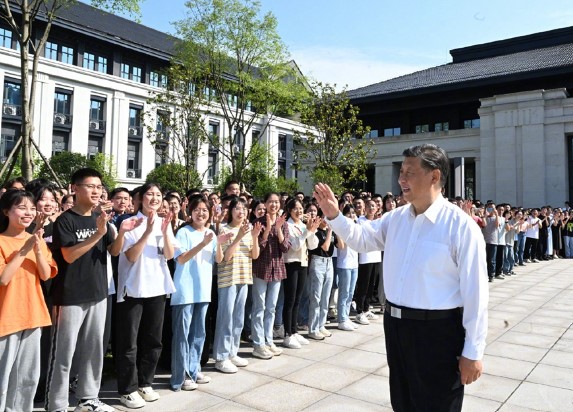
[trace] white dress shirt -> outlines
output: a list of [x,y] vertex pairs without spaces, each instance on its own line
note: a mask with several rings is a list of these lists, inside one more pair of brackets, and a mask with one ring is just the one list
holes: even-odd
[[416,216],[411,205],[403,206],[383,215],[381,219],[355,224],[341,214],[329,222],[334,231],[355,250],[362,252],[385,250],[383,265],[384,288],[387,300],[397,305],[418,309],[439,310],[463,307],[463,324],[466,334],[462,355],[469,359],[477,360],[482,358],[485,348],[487,329],[488,284],[485,245],[481,231],[473,219],[459,208],[440,196],[425,212]]

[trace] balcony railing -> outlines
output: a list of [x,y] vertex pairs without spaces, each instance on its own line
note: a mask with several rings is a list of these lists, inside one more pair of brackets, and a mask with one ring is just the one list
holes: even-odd
[[54,117],[53,120],[54,126],[71,126],[72,124],[72,116],[68,114],[62,113],[54,113]]
[[104,120],[94,119],[90,119],[89,122],[89,127],[90,131],[101,131],[101,132],[105,131],[105,127],[106,123]]
[[128,129],[128,136],[130,137],[134,137],[141,138],[143,134],[143,127],[141,126],[129,126]]
[[15,105],[7,103],[3,104],[2,112],[3,116],[16,117],[21,117],[22,115],[22,107],[19,105]]
[[139,178],[141,178],[141,169],[127,169],[126,174],[126,178],[134,179]]

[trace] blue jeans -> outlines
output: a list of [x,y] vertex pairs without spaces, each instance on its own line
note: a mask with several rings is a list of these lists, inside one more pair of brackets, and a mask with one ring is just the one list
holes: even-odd
[[285,300],[284,291],[284,287],[283,282],[280,282],[280,288],[276,306],[275,314],[275,318],[274,325],[277,327],[281,326],[284,322],[283,320],[284,298]]
[[310,285],[309,304],[309,331],[317,333],[326,324],[330,295],[333,279],[333,271],[332,258],[321,257],[314,255],[310,261],[309,270],[309,281]]
[[231,285],[231,286],[218,289],[218,305],[213,350],[213,356],[216,361],[222,361],[232,357],[236,356],[240,345],[240,338],[243,327],[245,303],[248,289],[248,285]]
[[308,326],[309,322],[309,302],[310,286],[310,282],[308,279],[305,283],[303,291],[300,300],[299,304],[298,319],[298,325],[304,325]]
[[252,314],[251,318],[252,324],[251,331],[254,345],[259,346],[273,343],[273,329],[276,305],[280,289],[281,281],[274,281],[270,282],[257,278],[253,278],[252,297]]
[[351,305],[358,274],[358,268],[349,269],[337,268],[338,280],[338,322],[341,323],[349,319],[349,314]]
[[519,265],[523,265],[524,261],[524,257],[525,239],[525,232],[519,232],[517,238],[517,262]]
[[566,258],[570,258],[573,257],[573,237],[568,236],[564,236],[564,242],[565,256]]
[[514,260],[513,245],[506,245],[505,248],[505,257],[503,267],[503,271],[504,273],[508,273],[512,271],[514,266]]
[[208,306],[208,302],[178,305],[172,305],[172,330],[173,334],[172,345],[171,377],[170,382],[172,389],[176,390],[180,390],[184,380],[188,377],[196,381],[197,375],[201,370],[200,361],[206,336],[205,321]]

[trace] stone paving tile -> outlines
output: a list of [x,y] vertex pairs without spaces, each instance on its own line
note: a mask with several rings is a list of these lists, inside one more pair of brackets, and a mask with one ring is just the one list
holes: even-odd
[[498,410],[501,404],[502,403],[498,402],[469,395],[464,395],[463,405],[462,412],[494,412]]
[[[219,372],[211,371],[206,368],[203,370],[211,376],[212,380],[209,384],[205,385],[205,388],[201,387],[202,391],[224,398],[230,399],[244,392],[251,391],[260,386],[268,383],[272,381],[272,377],[267,376],[252,372],[247,369],[248,368],[241,368],[236,374],[226,374]],[[264,362],[273,362],[273,359],[267,360]]]
[[386,355],[355,349],[349,349],[349,350],[333,356],[323,361],[332,365],[338,365],[344,368],[357,370],[365,372],[371,373],[387,364],[387,360]]
[[[556,412],[571,412],[573,409],[573,391],[557,388],[550,386],[532,383],[524,382],[511,396],[507,401],[505,406],[516,405],[521,407],[528,408],[539,411]],[[512,409],[504,409],[509,411]]]
[[328,392],[293,383],[280,380],[276,380],[267,384],[245,392],[233,398],[233,401],[260,410],[272,412],[279,411],[300,411],[328,396]]
[[384,406],[389,408],[391,407],[390,396],[388,387],[389,383],[388,378],[382,376],[368,375],[367,377],[339,391],[339,394],[347,396],[356,399]]
[[533,323],[543,325],[547,325],[561,327],[567,327],[571,326],[571,318],[559,318],[544,316],[533,315],[526,318],[525,321]]
[[499,338],[498,341],[503,342],[511,343],[521,345],[531,346],[548,349],[552,347],[559,337],[552,336],[547,336],[538,334],[517,332],[513,331],[509,331]]
[[485,352],[486,354],[513,359],[522,360],[532,362],[539,362],[547,352],[547,350],[530,346],[519,345],[503,342],[496,341],[486,347]]
[[[239,412],[258,411],[258,409],[251,408],[242,404],[231,401],[225,401],[206,409],[201,409],[202,411],[209,412],[219,412],[217,411],[226,412]],[[178,409],[179,412],[183,409]]]
[[567,329],[566,327],[562,327],[543,325],[535,324],[528,322],[524,321],[513,327],[511,330],[516,332],[529,333],[548,336],[561,337]]
[[[573,353],[569,352],[564,352],[555,350],[551,350],[542,360],[541,363],[556,366],[565,367],[573,369],[573,357]],[[573,374],[573,370],[571,371]]]
[[[320,361],[328,358],[337,354],[345,351],[349,349],[349,348],[345,346],[341,346],[333,344],[328,344],[331,342],[323,342],[311,341],[309,345],[304,345],[301,349],[288,351],[288,355],[293,357],[297,357],[313,361]],[[367,341],[373,338],[371,338],[365,340]]]
[[345,387],[364,378],[368,373],[340,366],[323,363],[316,363],[310,367],[290,374],[281,378],[284,380],[330,392],[336,392]]
[[555,350],[573,353],[573,340],[565,339],[560,339],[555,345],[552,350]]
[[505,403],[498,410],[498,412],[547,412],[547,410],[532,409],[515,405]]
[[370,412],[392,412],[392,407],[386,407],[375,404],[336,394],[333,394],[306,408],[304,411],[313,412],[347,412],[351,411]]
[[515,390],[522,381],[518,380],[495,376],[484,373],[477,381],[465,387],[465,393],[480,398],[501,402],[505,401]]
[[572,390],[573,390],[573,370],[566,368],[542,364],[538,364],[525,381],[536,383]]
[[250,372],[258,373],[278,378],[285,376],[301,369],[305,369],[316,362],[301,358],[293,355],[292,352],[298,350],[282,348],[285,350],[281,356],[275,357],[269,362],[269,361],[257,359],[249,359],[249,364],[247,368]]
[[[382,325],[368,325],[366,326],[360,326],[356,331],[352,332],[347,332],[341,331],[333,334],[330,338],[326,338],[326,343],[336,345],[343,346],[349,348],[368,342],[383,333]],[[375,335],[368,334],[359,332],[363,328],[374,327],[379,327],[379,334]]]
[[536,367],[536,363],[506,358],[497,356],[485,355],[483,359],[484,368],[484,372],[491,375],[509,378],[519,380],[525,379],[530,372]]
[[386,354],[386,349],[385,338],[383,335],[382,337],[378,337],[367,342],[363,344],[356,346],[356,349],[383,354]]

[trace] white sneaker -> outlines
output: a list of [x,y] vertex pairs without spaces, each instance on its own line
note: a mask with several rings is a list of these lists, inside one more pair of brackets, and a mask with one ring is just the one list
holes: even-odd
[[333,334],[324,327],[323,327],[318,331],[325,337],[331,337],[332,335]]
[[369,325],[370,323],[365,313],[364,312],[357,315],[356,316],[356,321],[360,324],[365,325]]
[[285,337],[283,342],[283,346],[290,349],[300,349],[301,345],[298,340],[297,340],[295,335],[290,335]]
[[114,408],[102,402],[97,398],[92,399],[87,399],[79,402],[73,412],[115,412]]
[[297,333],[296,332],[293,336],[295,337],[298,342],[302,345],[309,345],[310,342],[305,338],[301,335]]
[[182,390],[187,391],[191,391],[197,389],[198,385],[198,384],[191,379],[185,379],[181,387]]
[[366,318],[370,320],[375,320],[379,319],[379,316],[375,314],[371,311],[370,310],[366,312]]
[[210,382],[211,380],[212,379],[208,376],[203,374],[202,372],[198,372],[196,382],[198,384],[206,384]]
[[274,343],[269,343],[271,344],[267,345],[267,349],[271,352],[273,356],[280,356],[283,352],[283,350],[277,347]]
[[125,395],[121,395],[120,400],[120,402],[130,409],[135,409],[143,407],[146,405],[146,401],[142,398],[138,391]]
[[324,340],[325,338],[320,331],[316,331],[318,332],[310,332],[308,335],[308,337],[314,340]]
[[249,363],[247,359],[242,358],[236,355],[234,356],[229,358],[229,359],[233,364],[234,365],[238,367],[246,367],[248,364]]
[[273,339],[281,339],[285,337],[285,334],[284,325],[280,325],[279,327],[274,327],[273,330]]
[[159,393],[155,391],[150,387],[141,387],[143,388],[138,388],[138,392],[143,399],[147,402],[152,402],[158,400],[160,397]]
[[228,359],[226,359],[222,361],[216,361],[215,366],[216,369],[223,373],[232,374],[232,373],[236,373],[238,370],[237,366],[236,366]]
[[255,345],[253,351],[253,356],[262,359],[266,359],[264,360],[270,359],[273,357],[273,353],[264,345]]
[[338,325],[338,329],[345,331],[353,331],[355,330],[353,326],[349,320],[345,320],[345,321],[339,323]]

